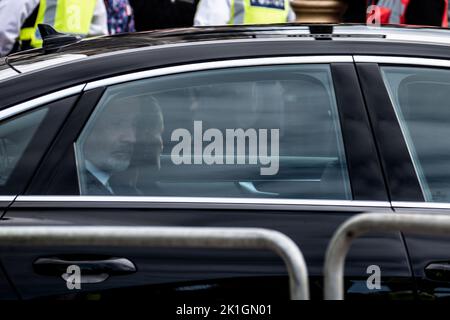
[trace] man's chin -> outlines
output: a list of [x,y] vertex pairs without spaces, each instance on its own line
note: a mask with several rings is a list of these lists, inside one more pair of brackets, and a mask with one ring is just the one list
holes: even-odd
[[111,174],[115,173],[122,172],[128,169],[130,165],[130,160],[127,160],[115,159],[113,160],[108,162],[108,170]]

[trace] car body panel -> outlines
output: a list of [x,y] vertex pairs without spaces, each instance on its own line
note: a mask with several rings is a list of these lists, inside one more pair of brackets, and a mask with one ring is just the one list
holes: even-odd
[[[45,202],[17,201],[8,212],[8,219],[3,225],[90,225],[155,226],[236,227],[258,227],[278,230],[290,237],[298,244],[305,256],[310,274],[315,280],[311,286],[315,297],[321,297],[321,278],[324,253],[328,242],[336,228],[348,218],[355,214],[373,210],[380,212],[391,212],[391,208],[381,207],[361,208],[356,207],[349,212],[349,206],[341,207],[342,211],[336,212],[336,206],[317,206],[313,209],[303,209],[302,205],[292,206],[297,209],[244,210],[234,209],[187,209],[181,204],[178,209],[153,208],[151,203],[140,202],[140,208],[129,208],[125,202],[112,208],[101,208],[110,205],[107,201],[100,203],[90,202],[90,208],[75,209],[65,204],[59,210],[52,205],[46,207]],[[203,250],[165,249],[150,248],[146,249],[97,248],[71,248],[52,247],[48,248],[10,248],[2,250],[2,259],[22,298],[27,299],[53,295],[76,294],[69,292],[63,279],[57,277],[41,276],[33,273],[32,264],[38,257],[66,255],[102,255],[110,257],[125,257],[137,265],[138,273],[131,275],[112,277],[103,283],[83,286],[79,293],[94,292],[115,288],[126,288],[132,286],[147,286],[150,294],[153,285],[177,285],[182,286],[197,282],[214,284],[218,279],[242,279],[244,285],[253,278],[278,277],[277,294],[283,295],[288,289],[285,276],[286,272],[282,262],[274,255],[266,252],[241,250]],[[370,235],[355,242],[346,265],[346,275],[349,280],[348,285],[349,294],[355,297],[371,293],[364,285],[367,278],[366,268],[370,265],[378,265],[382,269],[383,291],[378,293],[386,299],[404,298],[413,297],[413,289],[407,259],[402,242],[399,235]],[[265,295],[273,296],[273,292],[265,291]],[[254,295],[259,293],[247,288]],[[209,299],[220,299],[221,295]]]

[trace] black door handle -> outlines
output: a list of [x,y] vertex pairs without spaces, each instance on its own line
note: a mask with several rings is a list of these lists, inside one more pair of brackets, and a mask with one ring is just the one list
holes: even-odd
[[431,280],[439,281],[450,282],[450,262],[432,262],[425,267],[425,275]]
[[97,283],[106,280],[109,276],[130,274],[136,272],[136,267],[129,259],[113,257],[107,258],[85,259],[73,257],[43,257],[37,259],[33,264],[34,272],[40,275],[64,277],[69,266],[74,265],[78,266],[80,268],[82,279],[81,283]]

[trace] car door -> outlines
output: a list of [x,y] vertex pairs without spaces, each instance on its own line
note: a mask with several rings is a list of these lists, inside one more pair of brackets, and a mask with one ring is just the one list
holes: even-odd
[[[6,210],[13,202],[16,197],[24,191],[46,150],[51,143],[76,101],[77,95],[81,90],[76,89],[67,91],[67,97],[63,99],[53,98],[49,99],[48,95],[36,99],[36,108],[31,107],[30,102],[25,102],[8,109],[0,110],[0,222],[8,220],[4,215]],[[5,271],[3,261],[0,261],[0,296],[4,299],[15,299],[19,297]],[[20,110],[20,114],[16,113]]]
[[[359,63],[358,68],[363,84],[374,122],[391,121],[396,124],[392,125],[393,131],[383,134],[380,125],[375,129],[386,165],[386,174],[391,186],[392,205],[397,213],[413,212],[424,213],[449,214],[450,193],[449,189],[450,155],[449,135],[450,111],[448,107],[450,96],[450,72],[448,59],[428,59],[416,57],[362,57],[355,57]],[[412,265],[420,299],[430,300],[448,300],[450,291],[449,265],[450,261],[450,241],[449,237],[423,236],[404,234]],[[396,149],[389,143],[393,138],[396,142]],[[373,88],[377,90],[374,95]],[[397,163],[392,162],[395,158]]]
[[[258,227],[278,230],[292,238],[304,253],[311,277],[311,288],[314,299],[322,296],[322,269],[326,246],[336,228],[348,218],[358,213],[375,211],[392,212],[352,58],[348,56],[304,56],[225,60],[167,67],[100,80],[88,84],[72,115],[65,124],[24,195],[19,196],[8,211],[3,225],[71,225]],[[111,247],[51,247],[25,248],[17,246],[2,248],[1,259],[21,298],[108,299],[136,299],[144,297],[202,297],[212,299],[255,297],[287,298],[287,277],[282,262],[274,255],[263,251],[227,250],[146,249]],[[389,299],[413,298],[414,290],[405,247],[400,234],[365,236],[354,243],[346,265],[346,297],[359,298],[368,296]],[[67,267],[74,264],[80,266],[82,277],[81,289],[69,289],[64,278]],[[374,265],[380,268],[381,282],[375,289],[367,287],[368,268]],[[125,260],[129,267],[125,272],[119,272]]]

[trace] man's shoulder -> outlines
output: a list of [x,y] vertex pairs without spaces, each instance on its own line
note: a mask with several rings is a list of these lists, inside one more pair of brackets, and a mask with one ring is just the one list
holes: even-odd
[[84,174],[85,191],[84,193],[88,195],[109,195],[111,194],[107,189],[93,174],[86,170],[85,170],[83,174]]

